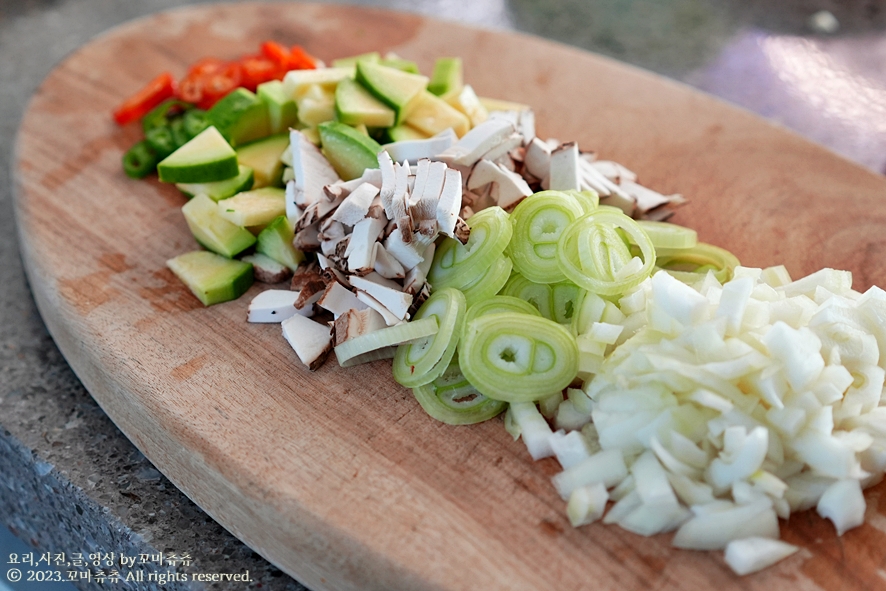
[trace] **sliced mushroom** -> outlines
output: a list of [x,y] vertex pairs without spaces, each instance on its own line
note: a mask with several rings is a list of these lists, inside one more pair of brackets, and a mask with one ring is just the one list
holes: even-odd
[[456,170],[447,168],[444,172],[444,178],[442,187],[436,205],[435,216],[440,233],[454,238],[454,232],[457,219],[462,206],[462,181],[461,174]]
[[379,193],[379,188],[372,184],[367,182],[363,182],[345,198],[332,215],[332,219],[352,227],[366,217],[375,198]]
[[570,142],[561,145],[551,153],[548,186],[549,189],[562,191],[569,190],[581,190],[581,171],[579,165],[579,156],[578,147],[575,142]]
[[282,282],[288,279],[292,276],[292,271],[287,267],[265,255],[260,253],[243,256],[240,260],[253,264],[254,279],[259,282],[272,284]]
[[392,326],[401,323],[403,320],[389,310],[380,302],[364,291],[358,290],[356,293],[357,297],[382,316],[387,326]]
[[301,361],[313,372],[322,365],[332,348],[332,337],[330,327],[297,314],[282,322],[282,328],[283,336],[294,350]]
[[379,238],[385,226],[384,220],[373,218],[365,218],[354,226],[347,249],[343,253],[348,262],[347,266],[348,272],[359,273],[366,273],[372,270],[375,262],[375,250],[374,245]]
[[340,180],[336,172],[317,146],[313,145],[299,130],[290,130],[290,146],[292,154],[292,160],[295,177],[295,188],[302,192],[296,194],[296,204],[303,208],[321,199],[323,187]]
[[401,279],[405,277],[405,270],[401,263],[394,257],[388,253],[384,246],[380,243],[376,241],[375,246],[376,251],[375,256],[374,271],[383,277],[391,279]]
[[546,143],[538,138],[534,138],[527,146],[524,155],[524,169],[534,177],[542,181],[548,177],[550,171],[551,149]]
[[532,190],[521,176],[499,165],[487,160],[481,160],[475,166],[468,180],[467,186],[468,190],[474,190],[492,182],[491,196],[500,207],[507,209],[512,208],[524,198],[532,194]]
[[406,140],[390,143],[383,146],[393,160],[398,162],[407,161],[411,163],[415,163],[424,158],[431,158],[452,146],[459,139],[451,127],[429,138],[416,140]]
[[322,296],[316,303],[318,306],[331,312],[336,319],[345,313],[352,309],[359,310],[367,309],[369,307],[357,298],[355,294],[336,281],[332,281],[326,287]]
[[353,308],[343,313],[336,318],[334,325],[334,339],[335,347],[350,339],[364,335],[387,326],[384,317],[375,310],[358,299],[363,308],[359,309]]
[[366,293],[378,301],[388,310],[401,320],[405,319],[412,300],[412,296],[401,291],[401,287],[394,282],[386,279],[375,273],[372,273],[365,277],[353,277],[349,280],[355,288]]
[[294,305],[299,296],[299,292],[295,292],[288,290],[276,290],[272,289],[263,291],[253,298],[248,307],[247,321],[251,323],[279,323],[296,314],[300,314],[304,316],[311,316],[313,312],[313,306],[308,306],[298,310]]
[[470,166],[476,163],[483,155],[509,138],[515,130],[513,124],[506,120],[500,119],[488,119],[468,132],[455,144],[438,155],[436,159],[449,163]]

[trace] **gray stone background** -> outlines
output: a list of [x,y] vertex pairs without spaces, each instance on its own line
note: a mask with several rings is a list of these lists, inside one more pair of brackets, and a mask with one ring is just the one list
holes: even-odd
[[[0,521],[35,552],[189,553],[195,559],[185,572],[240,572],[249,569],[256,589],[298,590],[302,587],[228,534],[170,484],[112,424],[77,380],[55,346],[37,312],[21,268],[11,204],[13,188],[11,168],[15,134],[29,96],[61,58],[107,28],[135,17],[185,4],[174,0],[0,0],[0,273]],[[768,0],[378,0],[361,2],[494,28],[524,31],[598,52],[688,83],[792,129],[877,172],[884,172],[886,151],[886,1]],[[0,588],[64,590],[59,583],[27,587],[4,580],[9,552],[20,552],[0,526]],[[78,588],[149,589],[195,589],[194,583],[104,585],[80,582]]]

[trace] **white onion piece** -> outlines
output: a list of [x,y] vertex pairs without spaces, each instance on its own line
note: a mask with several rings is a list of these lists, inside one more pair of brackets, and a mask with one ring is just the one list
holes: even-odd
[[753,573],[768,567],[790,556],[799,550],[798,547],[778,540],[756,537],[751,537],[738,540],[734,540],[727,545],[725,552],[725,561],[736,574],[743,575]]

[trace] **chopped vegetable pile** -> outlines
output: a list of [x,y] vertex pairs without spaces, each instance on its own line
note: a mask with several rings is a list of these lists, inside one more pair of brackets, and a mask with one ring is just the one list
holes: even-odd
[[848,272],[826,269],[794,281],[784,267],[746,268],[728,251],[698,241],[694,230],[663,222],[684,199],[644,188],[629,169],[566,143],[536,137],[533,112],[527,105],[480,97],[463,80],[459,58],[439,58],[429,78],[410,60],[373,53],[338,60],[328,67],[301,51],[267,41],[260,54],[235,61],[201,60],[177,86],[170,75],[161,76],[114,112],[118,123],[141,120],[146,138],[123,157],[126,174],[139,178],[153,171],[188,195],[183,217],[202,249],[177,256],[167,264],[206,306],[238,298],[257,280],[271,285],[249,303],[248,322],[277,323],[303,365],[315,371],[333,350],[341,367],[390,358],[394,380],[409,388],[430,416],[448,424],[472,424],[501,415],[510,434],[523,440],[533,460],[554,456],[564,469],[552,479],[576,528],[600,519],[644,536],[674,531],[674,546],[725,551],[725,560],[739,575],[761,570],[798,550],[780,541],[778,519],[813,507],[842,534],[864,521],[864,489],[881,480],[886,470],[886,416],[881,405],[886,365],[886,294],[877,287],[858,294]]

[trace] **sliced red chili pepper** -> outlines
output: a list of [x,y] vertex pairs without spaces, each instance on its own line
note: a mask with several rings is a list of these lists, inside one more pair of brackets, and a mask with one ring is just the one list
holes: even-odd
[[166,72],[151,80],[148,84],[126,100],[113,111],[113,116],[116,122],[120,125],[139,120],[159,104],[175,95],[175,81],[170,73]]
[[199,77],[218,72],[224,68],[227,63],[223,60],[212,57],[207,57],[199,60],[189,67],[188,76],[195,76]]
[[203,99],[203,79],[197,76],[188,75],[178,84],[177,97],[182,101],[194,104],[199,104]]
[[290,53],[290,69],[315,69],[317,65],[316,59],[311,56],[299,45],[291,46]]
[[259,84],[266,82],[270,80],[281,79],[286,70],[284,66],[263,55],[249,56],[240,59],[240,63],[242,67],[243,75],[241,83],[242,86],[254,92]]
[[207,75],[203,80],[203,99],[198,105],[199,108],[208,109],[227,94],[239,87],[243,78],[243,70],[241,65],[236,62],[228,62],[222,69],[214,73]]
[[291,56],[291,52],[284,46],[274,41],[269,40],[262,43],[260,48],[262,55],[276,63],[279,67],[288,69]]

